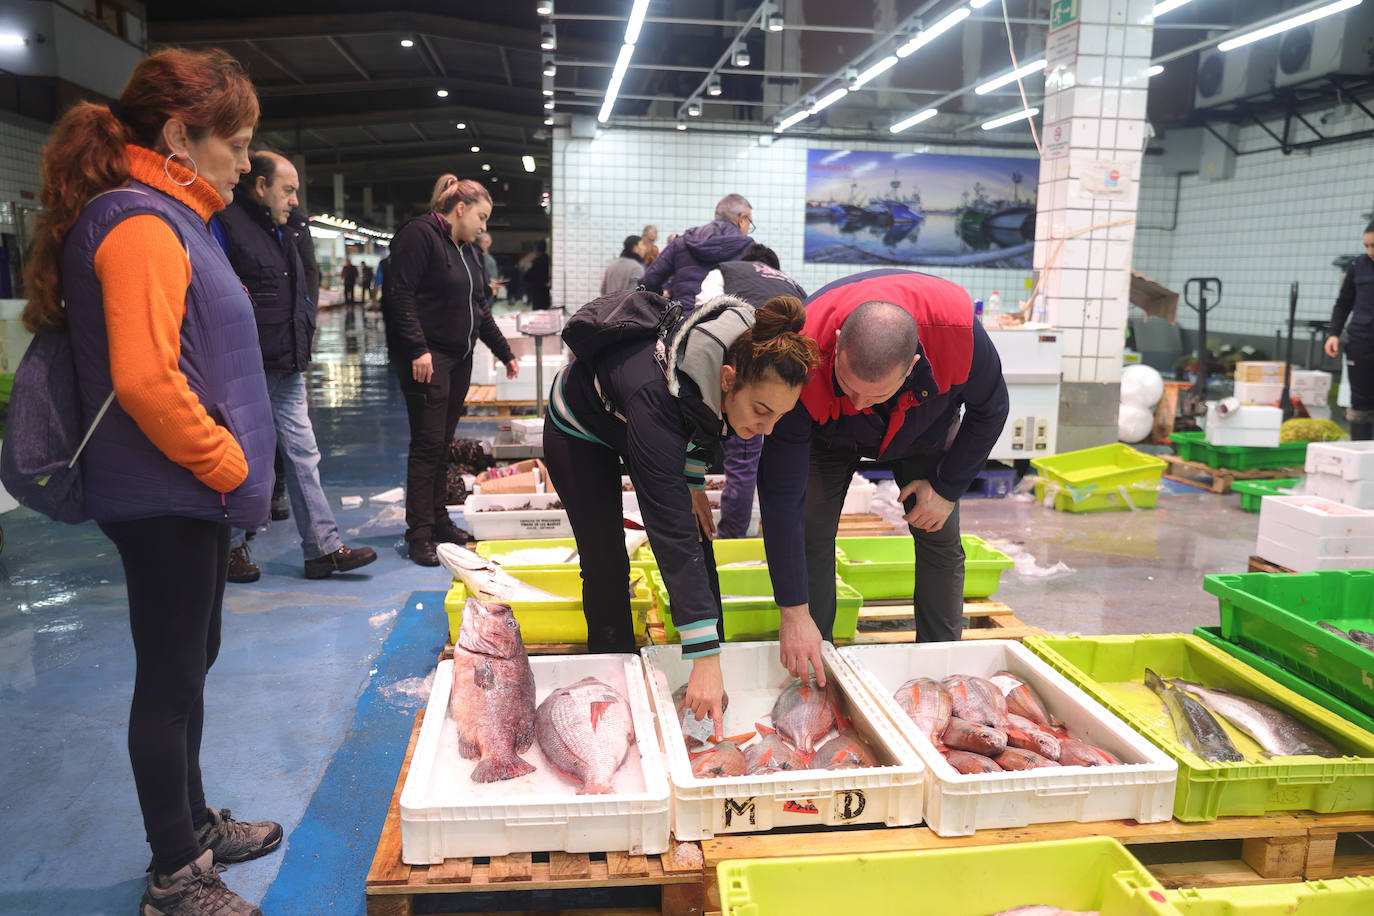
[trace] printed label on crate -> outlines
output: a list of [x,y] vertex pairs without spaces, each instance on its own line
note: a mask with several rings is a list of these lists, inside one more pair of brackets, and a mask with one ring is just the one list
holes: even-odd
[[812,799],[808,798],[801,799],[789,799],[784,801],[782,809],[784,813],[792,814],[815,815],[820,814],[819,810]]
[[834,819],[840,821],[851,821],[862,815],[866,806],[866,797],[862,791],[856,789],[836,793],[834,797]]
[[758,825],[756,800],[753,796],[744,799],[724,798],[722,806],[722,829],[736,828],[740,825],[745,824],[752,826]]
[[551,531],[561,529],[564,525],[564,520],[561,518],[545,518],[541,519],[522,519],[518,521],[521,529],[527,531]]

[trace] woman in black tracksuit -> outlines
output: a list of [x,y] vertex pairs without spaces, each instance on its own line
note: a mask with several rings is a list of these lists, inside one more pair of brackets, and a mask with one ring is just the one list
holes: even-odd
[[[610,347],[588,360],[578,360],[561,370],[552,381],[543,439],[548,471],[573,527],[581,565],[589,652],[636,652],[627,589],[629,563],[623,544],[620,469],[622,459],[632,480],[648,536],[671,597],[672,621],[681,634],[683,657],[694,662],[685,703],[700,719],[710,713],[719,735],[723,696],[718,645],[723,636],[719,588],[710,541],[714,528],[703,477],[724,437],[733,432],[744,438],[765,434],[795,405],[802,387],[818,361],[814,343],[801,334],[806,314],[797,298],[773,298],[757,311],[740,300],[722,296],[683,319],[662,344],[656,339],[636,340]],[[805,591],[774,583],[776,598],[786,614],[798,609],[809,620]]]
[[508,378],[515,378],[519,366],[494,320],[487,303],[482,269],[471,243],[483,232],[493,204],[487,191],[479,183],[446,175],[437,182],[429,213],[405,222],[392,240],[383,293],[383,307],[391,364],[395,366],[405,398],[411,433],[407,469],[406,503],[407,537],[412,561],[423,566],[438,566],[435,542],[463,543],[467,537],[450,519],[446,510],[447,478],[443,463],[462,413],[471,378],[474,341],[479,337],[506,366]]
[[1347,332],[1346,355],[1349,368],[1348,378],[1351,388],[1351,407],[1346,411],[1352,440],[1368,440],[1374,438],[1374,221],[1365,227],[1363,238],[1364,253],[1350,264],[1333,310],[1324,350],[1332,358],[1339,356],[1339,338],[1343,329]]

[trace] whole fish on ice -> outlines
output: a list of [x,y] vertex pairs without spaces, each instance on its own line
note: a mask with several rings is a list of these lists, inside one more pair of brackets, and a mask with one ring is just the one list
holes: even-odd
[[1145,684],[1159,696],[1170,718],[1174,730],[1185,747],[1203,759],[1214,762],[1242,762],[1244,759],[1220,724],[1206,707],[1183,690],[1166,683],[1151,669],[1145,668]]
[[952,712],[952,700],[949,693],[941,683],[931,678],[914,678],[901,685],[894,693],[894,698],[899,706],[912,720],[921,732],[926,735],[937,748],[941,747],[941,738]]
[[809,680],[804,684],[796,680],[783,689],[772,707],[771,718],[773,728],[806,758],[810,758],[816,749],[816,742],[832,729],[836,724],[837,699],[831,687],[821,688]]
[[563,600],[561,597],[530,585],[507,573],[496,563],[455,544],[443,543],[435,546],[438,558],[446,570],[462,581],[470,594],[484,599],[499,602]]
[[1190,694],[1252,738],[1271,756],[1310,755],[1325,757],[1342,757],[1342,752],[1323,737],[1285,713],[1269,705],[1217,688],[1209,688],[1177,678],[1170,678],[1168,683]]
[[698,779],[732,777],[744,775],[747,771],[745,756],[738,745],[753,735],[741,738],[727,739],[706,749],[689,754],[693,775]]
[[1093,766],[1118,765],[1122,762],[1114,755],[1107,751],[1078,739],[1066,738],[1060,740],[1060,755],[1057,760],[1064,766]]
[[1046,767],[1057,767],[1061,764],[1030,751],[1015,747],[1008,747],[1000,754],[992,758],[1002,769],[1015,771]]
[[1036,722],[1014,713],[1009,713],[1010,726],[1004,729],[1007,736],[1009,745],[1032,751],[1051,760],[1059,761],[1061,752],[1061,742],[1058,737],[1042,729]]
[[990,758],[995,757],[1006,749],[1007,736],[1004,732],[992,727],[967,721],[957,716],[951,716],[941,738],[943,745],[949,748],[974,752]]
[[521,638],[520,629],[509,605],[484,602],[468,597],[454,650],[454,681],[448,708],[458,730],[460,755],[466,759],[479,759],[470,778],[483,783],[513,778],[533,772],[535,768],[517,755],[532,747],[535,728],[535,680]]
[[623,763],[634,740],[634,731],[629,704],[615,689],[592,676],[571,685],[554,691],[537,707],[536,730],[541,751],[554,767],[583,783],[579,794],[610,794],[612,778]]
[[974,774],[994,772],[1001,772],[1002,768],[992,759],[977,753],[958,750],[948,750],[944,756],[948,763],[958,772],[962,774]]

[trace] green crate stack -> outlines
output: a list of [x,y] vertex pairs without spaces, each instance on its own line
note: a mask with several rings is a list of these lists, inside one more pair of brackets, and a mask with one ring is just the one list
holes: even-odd
[[1206,441],[1204,432],[1200,431],[1170,433],[1170,439],[1182,459],[1196,461],[1213,468],[1237,470],[1269,469],[1291,467],[1303,467],[1305,459],[1308,442],[1289,443],[1274,447],[1216,446]]
[[[911,599],[914,587],[914,540],[909,537],[878,536],[874,537],[841,537],[836,540],[837,570],[841,579],[857,591],[866,600]],[[961,538],[966,556],[963,594],[965,598],[987,598],[999,589],[1002,571],[1013,568],[1013,560],[977,536],[965,534]]]
[[1241,495],[1241,506],[1244,511],[1252,513],[1260,513],[1262,497],[1272,495],[1289,495],[1300,482],[1302,478],[1282,478],[1269,480],[1251,480],[1247,481],[1237,480],[1232,483],[1232,489]]

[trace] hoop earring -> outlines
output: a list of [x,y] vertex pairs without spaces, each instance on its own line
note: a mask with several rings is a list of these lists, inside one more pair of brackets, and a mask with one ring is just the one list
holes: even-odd
[[192,178],[185,182],[176,181],[170,174],[169,165],[176,154],[169,154],[164,161],[164,172],[169,181],[178,186],[183,187],[188,187],[194,183],[198,177],[198,167],[193,158],[188,153],[186,156],[187,161],[191,164],[193,171]]

